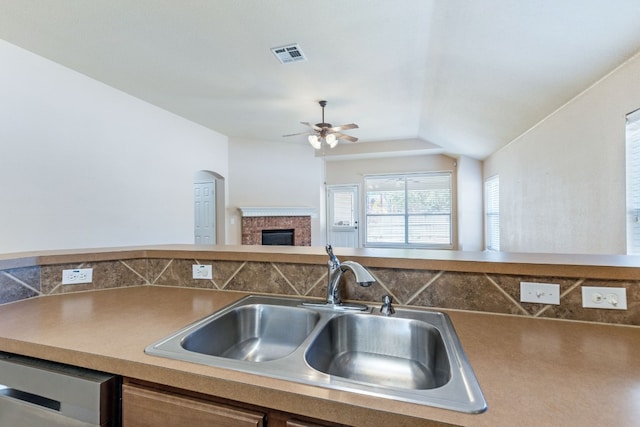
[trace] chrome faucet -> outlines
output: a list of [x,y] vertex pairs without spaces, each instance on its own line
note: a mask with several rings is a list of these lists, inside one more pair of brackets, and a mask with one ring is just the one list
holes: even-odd
[[326,245],[326,251],[329,256],[329,260],[328,264],[329,270],[328,278],[327,297],[326,304],[331,305],[335,308],[346,309],[352,309],[364,311],[369,307],[358,304],[343,304],[340,297],[340,281],[342,274],[348,270],[354,274],[356,282],[363,287],[369,287],[376,281],[373,277],[363,266],[356,262],[352,261],[346,261],[341,263],[334,254],[331,245]]

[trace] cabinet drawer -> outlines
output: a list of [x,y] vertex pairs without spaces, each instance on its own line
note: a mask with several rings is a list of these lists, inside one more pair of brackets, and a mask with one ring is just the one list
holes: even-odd
[[237,427],[264,427],[265,414],[259,412],[236,408],[195,398],[147,388],[131,384],[124,384],[122,390],[122,413],[123,427],[189,427],[204,426]]

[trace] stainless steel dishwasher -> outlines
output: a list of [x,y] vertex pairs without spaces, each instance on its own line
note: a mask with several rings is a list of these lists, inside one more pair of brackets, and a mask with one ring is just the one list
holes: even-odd
[[121,379],[117,376],[100,372],[7,353],[0,352],[0,426],[27,426],[31,427],[84,426],[118,427],[121,423],[120,419]]

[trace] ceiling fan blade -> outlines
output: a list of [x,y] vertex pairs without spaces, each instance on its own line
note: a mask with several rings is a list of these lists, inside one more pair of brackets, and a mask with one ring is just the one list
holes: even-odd
[[331,132],[339,132],[339,131],[352,129],[359,128],[359,127],[357,124],[353,123],[349,124],[346,124],[329,128],[328,130]]
[[307,122],[299,122],[302,124],[312,128],[317,131],[321,131],[323,129],[315,125],[313,125]]
[[357,142],[358,140],[358,138],[348,135],[336,132],[337,133],[333,133],[336,137],[338,139],[345,140],[351,142]]
[[286,134],[281,136],[284,137],[288,137],[300,135],[310,134],[310,132],[299,132],[301,133]]

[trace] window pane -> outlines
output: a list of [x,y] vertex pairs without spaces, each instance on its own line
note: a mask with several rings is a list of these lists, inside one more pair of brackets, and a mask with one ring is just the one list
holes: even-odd
[[450,176],[438,175],[435,176],[407,177],[407,187],[408,213],[444,213],[449,214],[451,211],[451,201]]
[[353,215],[354,213],[354,193],[350,191],[345,192],[335,191],[332,193],[333,197],[333,214],[334,226],[354,226],[354,221]]
[[405,220],[404,216],[367,216],[367,241],[374,243],[399,243],[401,244],[405,242]]
[[367,193],[367,214],[381,214],[404,213],[405,199],[405,187],[403,179],[388,177],[381,177],[379,178],[370,178],[366,179]]
[[496,175],[490,178],[485,181],[485,209],[486,219],[485,244],[487,250],[498,251],[500,250],[500,235],[499,212],[499,176]]
[[499,215],[487,215],[487,249],[492,250],[499,251],[500,249],[499,222]]
[[450,243],[451,216],[447,215],[413,215],[409,217],[408,232],[408,239],[410,244],[442,244],[446,245]]
[[405,202],[404,191],[373,191],[367,193],[367,214],[385,214],[404,213],[404,208]]

